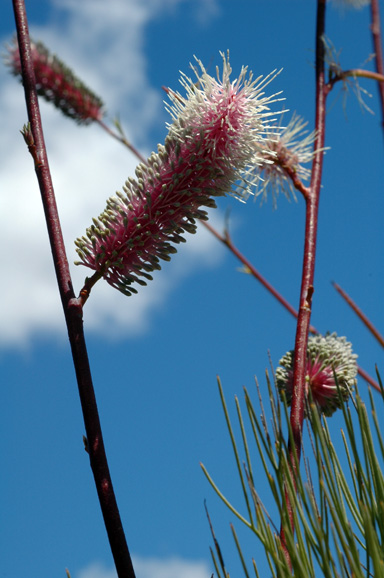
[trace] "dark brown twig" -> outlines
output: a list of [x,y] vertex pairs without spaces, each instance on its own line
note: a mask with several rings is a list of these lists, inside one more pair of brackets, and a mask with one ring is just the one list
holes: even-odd
[[38,102],[25,5],[23,0],[13,0],[15,18],[22,69],[23,82],[29,122],[29,127],[24,128],[24,136],[34,160],[36,174],[38,179],[46,220],[57,279],[71,346],[88,443],[89,456],[102,512],[111,548],[119,578],[134,578],[135,576],[114,493],[105,451],[83,331],[82,306],[75,297],[68,265],[48,162]]

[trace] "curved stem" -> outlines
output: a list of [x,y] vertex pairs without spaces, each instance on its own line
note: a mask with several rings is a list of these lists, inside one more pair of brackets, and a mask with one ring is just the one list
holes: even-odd
[[54,264],[72,352],[87,437],[87,446],[100,504],[111,548],[119,578],[134,578],[135,576],[114,493],[106,456],[93,386],[83,329],[82,307],[80,301],[75,298],[54,193],[46,151],[38,102],[33,64],[31,53],[27,18],[25,9],[24,0],[13,0],[13,4],[18,38],[26,103],[30,127],[24,129],[24,136],[33,157],[44,209]]
[[327,85],[328,90],[332,88],[335,83],[342,81],[349,77],[358,78],[356,77],[369,79],[377,81],[380,83],[384,83],[384,77],[383,73],[373,72],[368,70],[360,69],[347,69],[349,70],[342,71],[330,79]]

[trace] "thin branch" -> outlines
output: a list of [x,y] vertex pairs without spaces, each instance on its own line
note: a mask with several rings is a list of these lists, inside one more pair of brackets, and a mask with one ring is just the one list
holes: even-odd
[[96,123],[97,122],[101,128],[102,128],[111,136],[117,140],[125,146],[138,158],[141,163],[147,164],[147,160],[131,143],[126,137],[121,128],[119,124],[116,121],[116,126],[118,130],[119,134],[115,132],[106,124],[100,119],[97,119]]
[[364,78],[374,80],[380,83],[384,83],[384,74],[362,69],[351,69],[341,71],[335,75],[328,81],[327,86],[328,90],[332,88],[334,84],[338,82],[343,81],[347,78],[351,77],[354,78],[359,78],[357,77]]
[[[201,222],[213,235],[229,249],[245,267],[245,271],[248,272],[260,282],[291,315],[297,318],[297,312],[293,306],[277,291],[270,282],[265,279],[255,267],[240,251],[234,244],[227,229],[225,231],[223,236],[208,222],[202,220]],[[314,334],[319,332],[311,325],[309,331]]]
[[[255,267],[241,252],[234,244],[229,234],[228,229],[225,230],[224,234],[220,234],[209,222],[201,221],[201,222],[215,237],[227,247],[244,266],[246,272],[250,274],[262,284],[289,313],[297,319],[298,315],[297,311],[279,292],[270,282],[265,279]],[[379,384],[362,368],[358,365],[358,373],[366,382],[379,392],[381,391]],[[309,332],[314,335],[319,333],[317,329],[311,324],[309,327]]]
[[114,493],[105,452],[83,330],[82,309],[80,302],[75,298],[55,199],[46,151],[36,89],[36,86],[24,0],[13,0],[14,10],[22,68],[22,75],[29,121],[29,127],[24,128],[24,137],[27,141],[28,147],[33,157],[44,209],[56,274],[68,332],[77,379],[87,438],[90,461],[106,528],[117,571],[119,578],[134,578],[135,576],[120,517]]
[[359,375],[370,385],[379,392],[381,393],[382,391],[380,386],[364,369],[359,366],[357,366],[358,372]]
[[[381,29],[379,7],[379,0],[371,0],[371,27],[373,43],[375,55],[375,60],[377,73],[383,77],[384,73],[383,54],[381,36]],[[382,116],[382,127],[384,131],[384,83],[382,80],[378,85],[379,96],[381,104]]]
[[96,283],[102,276],[103,275],[99,272],[95,272],[91,277],[87,277],[85,281],[84,285],[80,292],[79,297],[79,302],[82,308],[85,304],[89,297],[90,296],[91,290]]
[[350,297],[337,283],[333,282],[333,286],[344,299],[357,315],[365,325],[372,334],[377,340],[382,347],[384,347],[384,338],[375,327],[373,324],[363,312]]
[[286,164],[284,165],[280,165],[286,174],[288,178],[290,178],[295,188],[302,194],[304,199],[307,200],[310,194],[310,188],[305,186],[302,181],[298,176],[294,169],[290,166]]

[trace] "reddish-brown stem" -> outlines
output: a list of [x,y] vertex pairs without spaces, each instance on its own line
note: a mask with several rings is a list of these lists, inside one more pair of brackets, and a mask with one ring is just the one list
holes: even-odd
[[84,285],[80,292],[78,300],[81,307],[83,307],[90,296],[91,290],[96,283],[96,282],[102,278],[102,274],[99,272],[95,272],[91,277],[87,277]]
[[97,123],[111,136],[120,142],[130,150],[142,163],[146,164],[147,160],[123,135],[118,134],[114,131],[106,124],[100,119],[97,119]]
[[358,374],[370,385],[379,392],[381,393],[381,391],[382,391],[380,386],[364,369],[359,366],[358,367]]
[[314,277],[319,203],[324,152],[325,132],[325,102],[326,98],[324,64],[324,48],[323,37],[325,26],[325,0],[318,0],[317,11],[316,52],[316,114],[315,125],[316,137],[314,145],[315,153],[312,168],[310,194],[306,201],[306,219],[302,279],[297,327],[295,343],[295,355],[291,417],[291,423],[294,441],[298,458],[301,452],[301,438],[304,410],[305,370],[308,335],[311,313],[312,297],[314,290]]
[[[381,36],[381,31],[379,7],[379,0],[371,0],[371,27],[373,43],[375,55],[376,70],[382,77],[384,74],[384,68],[382,47]],[[382,127],[384,131],[384,82],[378,82],[378,86],[379,96],[381,104],[382,114]]]
[[[213,235],[229,249],[245,267],[245,271],[248,272],[264,286],[288,312],[296,318],[298,317],[298,313],[294,307],[287,301],[271,283],[265,279],[255,267],[241,252],[234,244],[227,229],[224,234],[220,234],[209,222],[201,221],[201,222]],[[368,384],[378,391],[382,391],[379,385],[362,367],[358,366],[358,373]],[[318,330],[313,325],[309,325],[309,333],[314,334],[318,334]]]
[[363,312],[350,297],[337,283],[333,282],[333,285],[338,292],[358,316],[382,347],[384,347],[384,338],[379,332],[368,318]]
[[[302,443],[302,433],[305,403],[305,374],[308,337],[314,288],[314,277],[319,203],[323,162],[325,135],[325,109],[326,91],[324,64],[324,55],[325,49],[323,39],[325,24],[326,0],[317,0],[316,48],[316,111],[315,126],[316,136],[314,144],[315,155],[313,161],[310,189],[310,193],[306,199],[306,220],[302,278],[295,344],[295,351],[293,375],[293,389],[290,421],[292,432],[292,439],[289,444],[288,450],[293,480],[299,475],[297,469],[300,459]],[[291,528],[294,529],[293,510],[287,494],[287,507]],[[289,555],[286,546],[284,529],[281,527],[280,535],[283,548],[289,561]]]
[[[254,266],[241,252],[233,243],[227,229],[223,235],[222,235],[206,221],[200,221],[210,232],[230,250],[245,267],[247,271],[261,283],[283,306],[292,315],[297,318],[297,312],[293,306],[276,290],[270,282],[266,280]],[[309,331],[312,333],[317,333],[317,330],[311,325]]]
[[329,91],[333,86],[333,85],[350,77],[357,78],[364,78],[374,80],[380,83],[384,83],[384,75],[381,73],[374,72],[362,69],[351,69],[342,71],[334,76],[330,79],[327,85]]
[[290,178],[294,186],[303,196],[306,201],[310,193],[310,191],[309,187],[306,187],[298,176],[294,169],[290,166],[286,164],[284,165],[280,165],[283,169],[286,174],[288,178]]
[[90,461],[106,529],[119,578],[134,578],[135,576],[120,517],[114,493],[106,456],[93,386],[83,330],[82,308],[74,293],[63,239],[47,157],[37,96],[34,72],[24,0],[13,0],[15,18],[22,69],[22,75],[29,122],[30,126],[25,128],[24,135],[33,158],[43,204],[54,263],[61,299],[64,311],[77,379],[87,438]]

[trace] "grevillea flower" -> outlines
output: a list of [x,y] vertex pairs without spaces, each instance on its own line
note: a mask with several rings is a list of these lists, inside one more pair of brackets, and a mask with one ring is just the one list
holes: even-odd
[[[66,115],[80,124],[87,124],[93,121],[101,119],[103,115],[103,102],[83,82],[79,80],[67,66],[47,49],[42,42],[31,42],[31,50],[35,73],[37,93],[46,100],[52,103]],[[14,75],[21,78],[21,65],[18,45],[16,39],[8,48],[8,56],[6,61]]]
[[[335,332],[324,336],[318,335],[309,338],[307,352],[306,378],[306,400],[310,389],[314,401],[322,413],[327,416],[332,415],[336,409],[341,407],[339,391],[344,400],[347,400],[356,383],[357,367],[356,359],[357,355],[352,353],[352,344],[347,342],[345,337],[338,337]],[[294,351],[290,351],[282,357],[276,370],[276,382],[280,393],[284,392],[289,406],[292,399]]]
[[280,131],[272,128],[263,140],[261,153],[262,161],[253,169],[261,176],[258,187],[257,196],[262,196],[262,200],[266,200],[269,192],[272,194],[273,204],[276,205],[276,197],[281,191],[288,199],[291,195],[296,199],[295,190],[291,176],[294,175],[302,181],[309,180],[311,173],[310,169],[302,166],[312,161],[314,154],[313,145],[315,137],[315,132],[309,133],[305,129],[308,123],[294,113],[287,126]]
[[183,74],[181,83],[186,91],[186,98],[169,90],[171,102],[168,108],[173,120],[164,144],[158,146],[158,152],[151,155],[146,164],[140,164],[136,170],[136,179],[128,178],[122,191],[107,200],[107,207],[82,238],[76,240],[77,251],[83,265],[99,273],[114,287],[128,295],[137,291],[131,285],[136,282],[142,285],[151,278],[150,272],[160,268],[159,259],[170,260],[170,254],[177,252],[174,245],[184,241],[184,232],[195,233],[197,219],[207,219],[207,212],[200,207],[215,207],[214,198],[231,192],[240,196],[256,180],[239,183],[255,163],[260,162],[259,145],[266,127],[266,119],[272,114],[268,107],[274,97],[264,96],[263,90],[272,77],[253,79],[243,67],[238,80],[230,81],[231,70],[228,59],[223,56],[223,73],[215,79],[208,75],[202,64],[198,61],[199,69],[192,67],[199,81],[195,84]]

